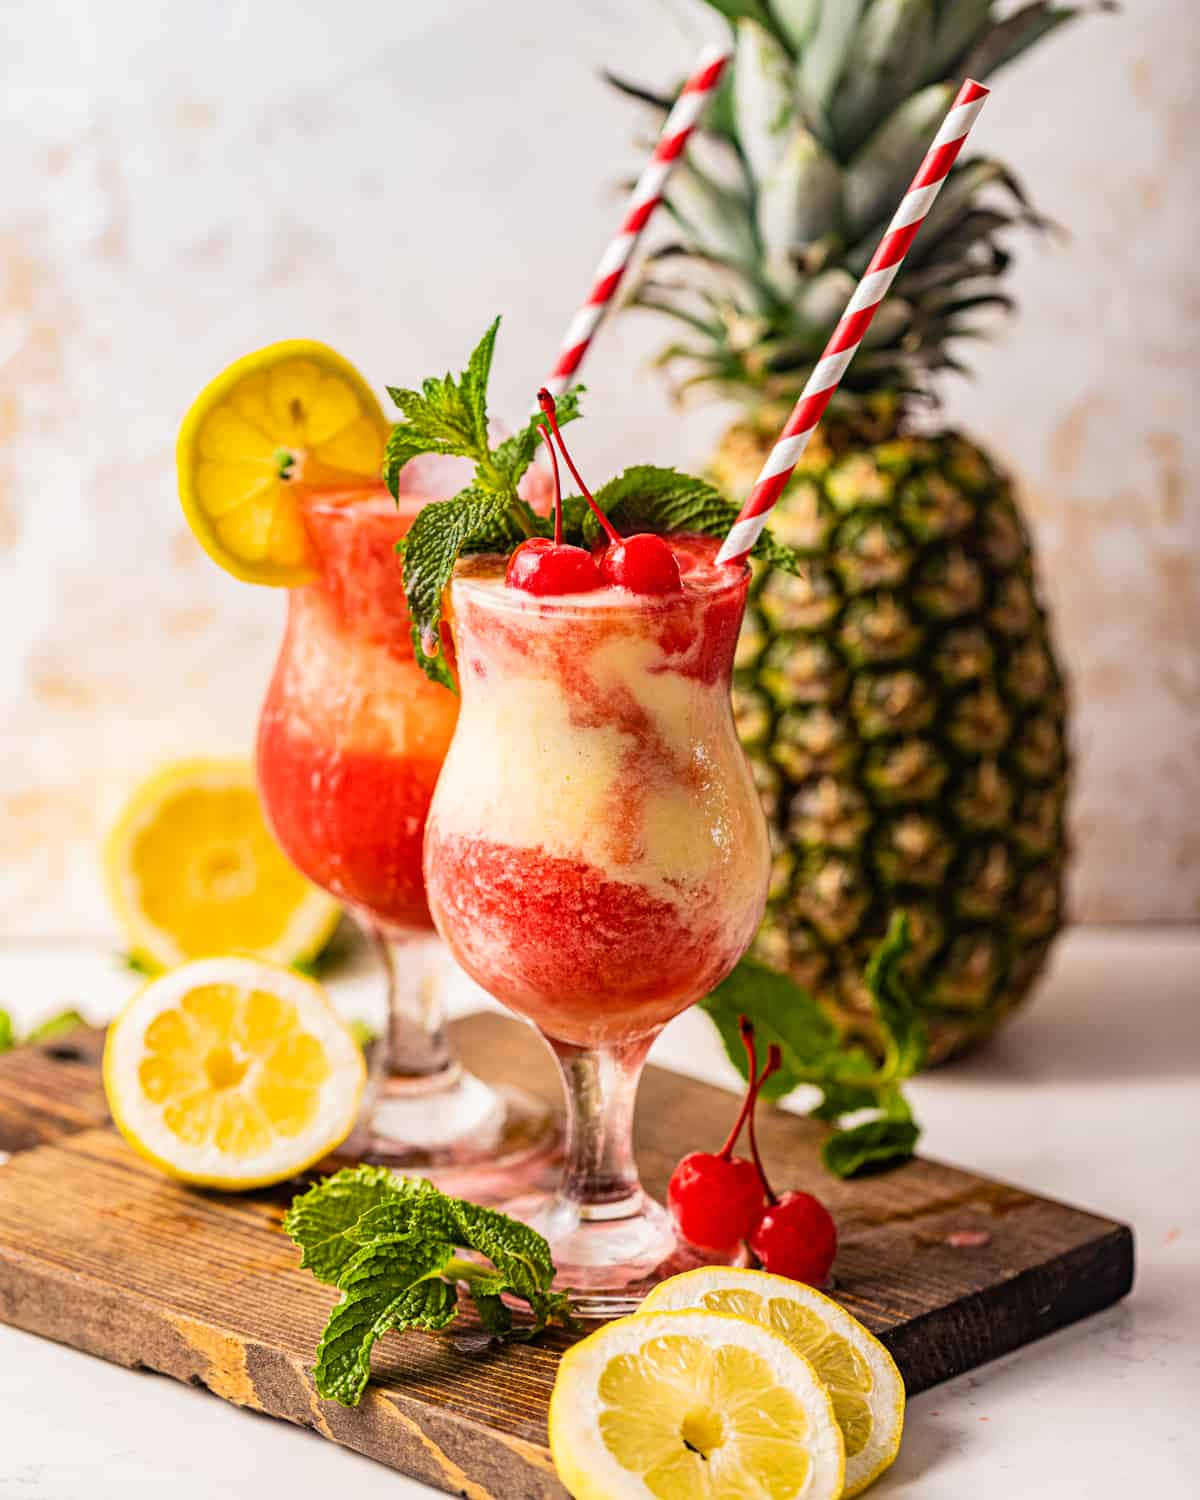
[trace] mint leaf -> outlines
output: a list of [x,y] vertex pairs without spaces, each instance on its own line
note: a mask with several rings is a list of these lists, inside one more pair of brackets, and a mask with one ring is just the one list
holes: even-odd
[[814,1118],[836,1123],[842,1116],[878,1107],[880,1090],[871,1086],[861,1087],[833,1080],[821,1082],[822,1099],[810,1112]]
[[487,393],[496,337],[501,319],[497,315],[467,360],[468,364],[461,381],[461,394],[471,414],[473,436],[478,448],[484,452],[489,450],[487,406]]
[[789,977],[750,960],[744,960],[701,1004],[707,1012],[720,1020],[720,1030],[730,1056],[744,1076],[747,1059],[737,1031],[737,1019],[742,1013],[753,1021],[761,1050],[776,1041],[782,1050],[785,1078],[772,1090],[775,1079],[769,1080],[764,1091],[767,1097],[777,1097],[804,1081],[815,1081],[827,1075],[831,1064],[836,1064],[842,1056],[839,1031],[811,994]]
[[370,1353],[377,1339],[390,1330],[411,1328],[438,1329],[450,1322],[457,1311],[457,1287],[439,1275],[453,1256],[450,1247],[436,1243],[426,1245],[410,1244],[406,1257],[398,1257],[390,1245],[366,1246],[344,1268],[338,1283],[344,1295],[332,1312],[318,1348],[314,1376],[318,1394],[349,1406],[357,1404],[370,1377]]
[[469,1279],[486,1293],[509,1291],[528,1301],[537,1316],[550,1314],[556,1299],[547,1297],[555,1272],[546,1240],[534,1230],[498,1211],[435,1192],[410,1196],[402,1200],[386,1198],[368,1211],[348,1234],[358,1245],[406,1244],[439,1239],[459,1249],[467,1249],[487,1257],[496,1269],[489,1283],[481,1286],[478,1276]]
[[74,1009],[68,1009],[42,1022],[25,1036],[24,1040],[27,1045],[42,1044],[52,1041],[69,1033],[77,1028],[87,1024],[83,1016]]
[[345,1266],[358,1252],[362,1243],[351,1237],[356,1225],[369,1211],[390,1200],[409,1198],[434,1189],[421,1179],[399,1179],[387,1168],[366,1165],[343,1169],[295,1199],[284,1220],[284,1230],[301,1249],[301,1267],[312,1271],[317,1280],[334,1285]]
[[354,1018],[347,1022],[348,1028],[357,1044],[364,1051],[376,1042],[379,1038],[379,1034],[371,1025],[361,1018]]
[[880,1170],[912,1155],[919,1131],[899,1082],[920,1068],[925,1056],[925,1029],[903,976],[902,963],[911,948],[907,919],[897,913],[867,966],[867,981],[885,1053],[881,1064],[856,1043],[846,1041],[815,999],[789,977],[745,959],[701,1005],[714,1021],[729,1057],[745,1077],[746,1061],[737,1022],[741,1014],[753,1021],[760,1048],[775,1042],[781,1049],[784,1068],[764,1086],[763,1096],[779,1098],[801,1084],[817,1085],[823,1096],[812,1112],[815,1117],[835,1124],[845,1116],[870,1109],[876,1117],[831,1135],[822,1154],[829,1170],[842,1177],[867,1169]]
[[[618,530],[627,534],[640,531],[670,532],[686,531],[724,538],[739,514],[739,508],[706,481],[670,468],[636,464],[594,491],[596,501]],[[754,556],[794,574],[802,570],[800,554],[778,542],[765,530],[752,552]],[[590,511],[585,511],[581,538],[589,544],[597,539],[601,529]]]
[[0,1009],[0,1053],[10,1050],[16,1045],[15,1032],[10,1014],[4,1010]]
[[[443,1194],[425,1180],[394,1178],[384,1169],[364,1166],[339,1172],[295,1199],[285,1221],[285,1229],[302,1250],[301,1264],[342,1291],[320,1341],[314,1373],[318,1393],[348,1405],[357,1404],[369,1378],[371,1353],[375,1340],[392,1329],[441,1329],[457,1315],[460,1282],[466,1284],[488,1336],[525,1339],[535,1336],[552,1317],[573,1327],[568,1298],[550,1289],[555,1272],[547,1243],[538,1233],[498,1212]],[[528,1303],[535,1322],[516,1329],[504,1296],[518,1296]],[[482,1259],[460,1257],[459,1250],[469,1251]]]
[[474,1287],[470,1287],[471,1295],[482,1326],[487,1333],[496,1337],[501,1337],[511,1332],[513,1325],[512,1313],[499,1294],[483,1293]]
[[828,1171],[843,1179],[859,1175],[867,1171],[880,1171],[899,1165],[912,1157],[919,1135],[919,1127],[912,1121],[880,1117],[851,1128],[834,1131],[822,1145],[822,1160]]
[[120,962],[130,971],[149,977],[156,977],[161,970],[140,955],[132,952],[127,952],[119,955]]
[[460,554],[469,551],[507,551],[526,537],[537,533],[539,521],[525,501],[496,497],[473,487],[463,491],[452,500],[432,502],[423,506],[398,548],[403,558],[405,589],[412,623],[415,658],[430,678],[456,690],[440,644],[443,597]]
[[528,1226],[496,1210],[486,1208],[461,1200],[455,1200],[462,1245],[486,1256],[495,1266],[513,1291],[530,1301],[548,1290],[553,1280],[554,1268],[548,1244],[542,1235]]
[[890,1075],[896,1077],[912,1076],[923,1065],[926,1054],[926,1032],[907,985],[902,966],[912,947],[907,916],[900,911],[892,915],[886,935],[874,951],[867,965],[865,976],[876,1017],[885,1040]]
[[401,412],[403,420],[392,429],[385,451],[383,478],[394,497],[398,495],[400,471],[410,459],[427,452],[464,456],[479,462],[486,461],[490,453],[487,429],[487,385],[500,318],[495,319],[469,357],[467,368],[457,380],[451,374],[425,379],[420,390],[388,386],[389,394]]

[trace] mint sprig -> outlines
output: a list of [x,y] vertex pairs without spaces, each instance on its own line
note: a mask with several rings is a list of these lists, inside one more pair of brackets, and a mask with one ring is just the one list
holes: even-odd
[[0,1054],[13,1049],[20,1045],[36,1045],[54,1041],[76,1029],[87,1024],[83,1016],[73,1009],[69,1009],[48,1018],[22,1035],[18,1035],[11,1016],[8,1011],[0,1008]]
[[[458,378],[450,374],[425,380],[420,390],[388,387],[402,417],[389,436],[382,473],[392,494],[398,496],[401,470],[408,461],[427,452],[465,457],[476,465],[471,483],[451,499],[425,505],[398,548],[403,558],[405,591],[413,624],[414,655],[428,676],[453,690],[455,686],[440,646],[443,597],[459,557],[469,553],[508,552],[527,537],[553,535],[552,519],[537,515],[518,493],[519,482],[533,461],[546,418],[538,411],[519,431],[493,446],[488,433],[487,390],[500,318],[496,318],[485,333]],[[671,469],[638,464],[601,486],[595,497],[619,531],[691,532],[724,537],[736,518],[739,509],[706,481]],[[599,537],[599,527],[581,495],[564,497],[564,541],[590,547]],[[787,571],[800,572],[800,556],[764,531],[753,555]],[[579,416],[580,386],[556,398],[556,419],[560,427]]]
[[[443,1328],[457,1316],[460,1285],[465,1284],[485,1330],[494,1337],[530,1338],[552,1321],[572,1326],[568,1298],[550,1290],[555,1272],[546,1241],[532,1229],[498,1212],[443,1194],[425,1180],[397,1178],[384,1168],[362,1166],[341,1171],[296,1198],[284,1221],[285,1230],[302,1251],[301,1266],[341,1291],[318,1346],[314,1376],[319,1395],[349,1406],[357,1405],[369,1379],[371,1353],[376,1340],[390,1330]],[[534,1323],[515,1329],[505,1295],[525,1301]]]
[[[476,466],[471,483],[451,499],[426,505],[398,547],[403,559],[405,589],[413,625],[415,658],[431,678],[453,689],[454,683],[439,646],[443,596],[458,557],[466,552],[507,551],[528,536],[550,534],[550,523],[537,515],[518,493],[518,484],[533,460],[544,418],[540,411],[529,418],[522,429],[493,446],[489,434],[487,390],[500,318],[495,319],[472,352],[462,374],[427,378],[419,389],[387,387],[403,418],[393,428],[386,447],[382,474],[391,493],[398,498],[401,472],[409,460],[428,453],[466,457]],[[577,417],[580,386],[558,398],[559,425]]]
[[882,1061],[857,1044],[848,1042],[811,994],[791,978],[747,959],[701,1004],[716,1024],[726,1051],[744,1077],[746,1070],[745,1052],[738,1029],[738,1016],[748,1016],[762,1042],[779,1044],[784,1067],[763,1086],[763,1097],[780,1098],[802,1084],[816,1085],[823,1095],[812,1114],[836,1125],[847,1116],[869,1109],[873,1117],[850,1126],[837,1128],[823,1144],[822,1159],[829,1172],[844,1178],[898,1164],[912,1156],[920,1133],[900,1084],[920,1068],[925,1058],[925,1030],[903,975],[903,961],[912,948],[906,916],[897,912],[867,966],[866,979],[883,1050]]
[[[706,480],[669,468],[635,464],[594,491],[596,502],[622,534],[649,531],[661,533],[687,532],[724,538],[739,515],[739,509]],[[801,571],[800,555],[764,530],[752,552],[755,557],[792,573]],[[584,503],[578,540],[589,545],[599,538],[600,527]]]

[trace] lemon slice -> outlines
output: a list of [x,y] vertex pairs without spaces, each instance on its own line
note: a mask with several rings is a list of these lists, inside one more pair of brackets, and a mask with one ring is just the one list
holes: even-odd
[[103,1062],[104,1087],[114,1121],[133,1149],[175,1178],[206,1186],[240,1191],[284,1180],[327,1154],[349,1135],[366,1078],[362,1052],[316,983],[294,972],[253,959],[222,957],[192,962],[142,987],[109,1028]]
[[106,842],[105,865],[110,898],[134,957],[154,972],[188,960],[218,953],[242,952],[286,964],[313,957],[326,944],[340,916],[338,903],[303,878],[285,858],[265,823],[250,765],[242,760],[188,760],[164,767],[135,790]]
[[830,1398],[810,1364],[776,1333],[740,1318],[701,1310],[634,1315],[608,1324],[568,1350],[560,1365],[549,1409],[550,1444],[558,1475],[575,1500],[744,1500],[836,1500],[843,1483],[843,1443]]
[[705,1267],[680,1274],[661,1283],[644,1299],[638,1314],[693,1308],[738,1316],[775,1331],[810,1362],[828,1388],[844,1439],[846,1457],[845,1496],[857,1495],[894,1461],[900,1444],[905,1408],[904,1382],[890,1354],[880,1341],[836,1302],[807,1285],[759,1271],[724,1267]]
[[389,427],[375,397],[353,365],[318,341],[294,340],[271,345],[232,364],[205,387],[185,416],[177,442],[178,486],[183,509],[196,538],[222,567],[244,581],[290,587],[307,581],[314,575],[314,560],[297,504],[297,489],[360,487],[365,476],[378,480]]

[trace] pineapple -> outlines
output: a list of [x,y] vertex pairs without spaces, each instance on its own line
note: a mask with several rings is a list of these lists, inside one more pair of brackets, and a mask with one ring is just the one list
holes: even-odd
[[[937,1060],[986,1036],[1031,990],[1062,919],[1068,777],[1065,692],[1038,589],[1029,538],[1007,476],[979,446],[929,420],[939,372],[959,370],[957,342],[979,334],[979,310],[1010,305],[997,285],[1009,260],[998,239],[1010,225],[1038,223],[1006,166],[976,155],[955,167],[773,516],[773,530],[809,560],[804,576],[757,571],[739,651],[735,710],[771,825],[775,856],[769,903],[756,955],[810,987],[851,1034],[870,1037],[863,964],[895,908],[908,911],[915,944],[909,960]],[[710,464],[716,481],[739,502],[745,496],[963,76],[983,78],[1068,17],[1071,8],[1036,2],[998,19],[991,0],[708,0],[734,23],[736,54],[704,132],[672,180],[668,203],[678,234],[646,260],[630,301],[672,316],[685,333],[662,354],[686,388],[741,398],[746,412],[725,434]],[[613,80],[643,101],[665,109],[671,100]]]

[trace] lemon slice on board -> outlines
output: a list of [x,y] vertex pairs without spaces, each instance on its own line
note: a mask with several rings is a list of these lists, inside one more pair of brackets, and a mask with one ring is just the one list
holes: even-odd
[[809,1361],[830,1392],[836,1417],[843,1433],[846,1455],[845,1496],[857,1495],[894,1461],[900,1444],[905,1408],[903,1379],[885,1346],[835,1301],[807,1285],[761,1271],[723,1267],[703,1267],[677,1275],[659,1284],[643,1301],[638,1315],[693,1308],[742,1317],[776,1332]]
[[361,487],[364,478],[378,480],[389,428],[373,392],[351,364],[326,345],[303,339],[274,344],[232,363],[199,394],[184,419],[177,442],[178,488],[183,509],[196,538],[224,569],[247,582],[293,587],[314,577],[314,561],[297,503],[297,490]]
[[340,905],[302,877],[286,859],[266,824],[248,761],[199,758],[164,766],[134,791],[107,840],[105,866],[109,896],[134,957],[154,972],[188,960],[214,954],[240,952],[286,964],[310,958],[324,948],[339,920]]
[[835,1500],[843,1485],[843,1442],[828,1394],[809,1363],[776,1333],[743,1319],[701,1310],[636,1315],[609,1323],[567,1351],[560,1365],[549,1409],[550,1444],[558,1475],[575,1500],[804,1500]]
[[363,1053],[316,983],[293,971],[252,959],[223,957],[198,960],[148,983],[132,999],[109,1028],[103,1062],[104,1087],[114,1121],[133,1149],[170,1175],[193,1184],[242,1191],[284,1180],[326,1155],[350,1134],[365,1081]]

